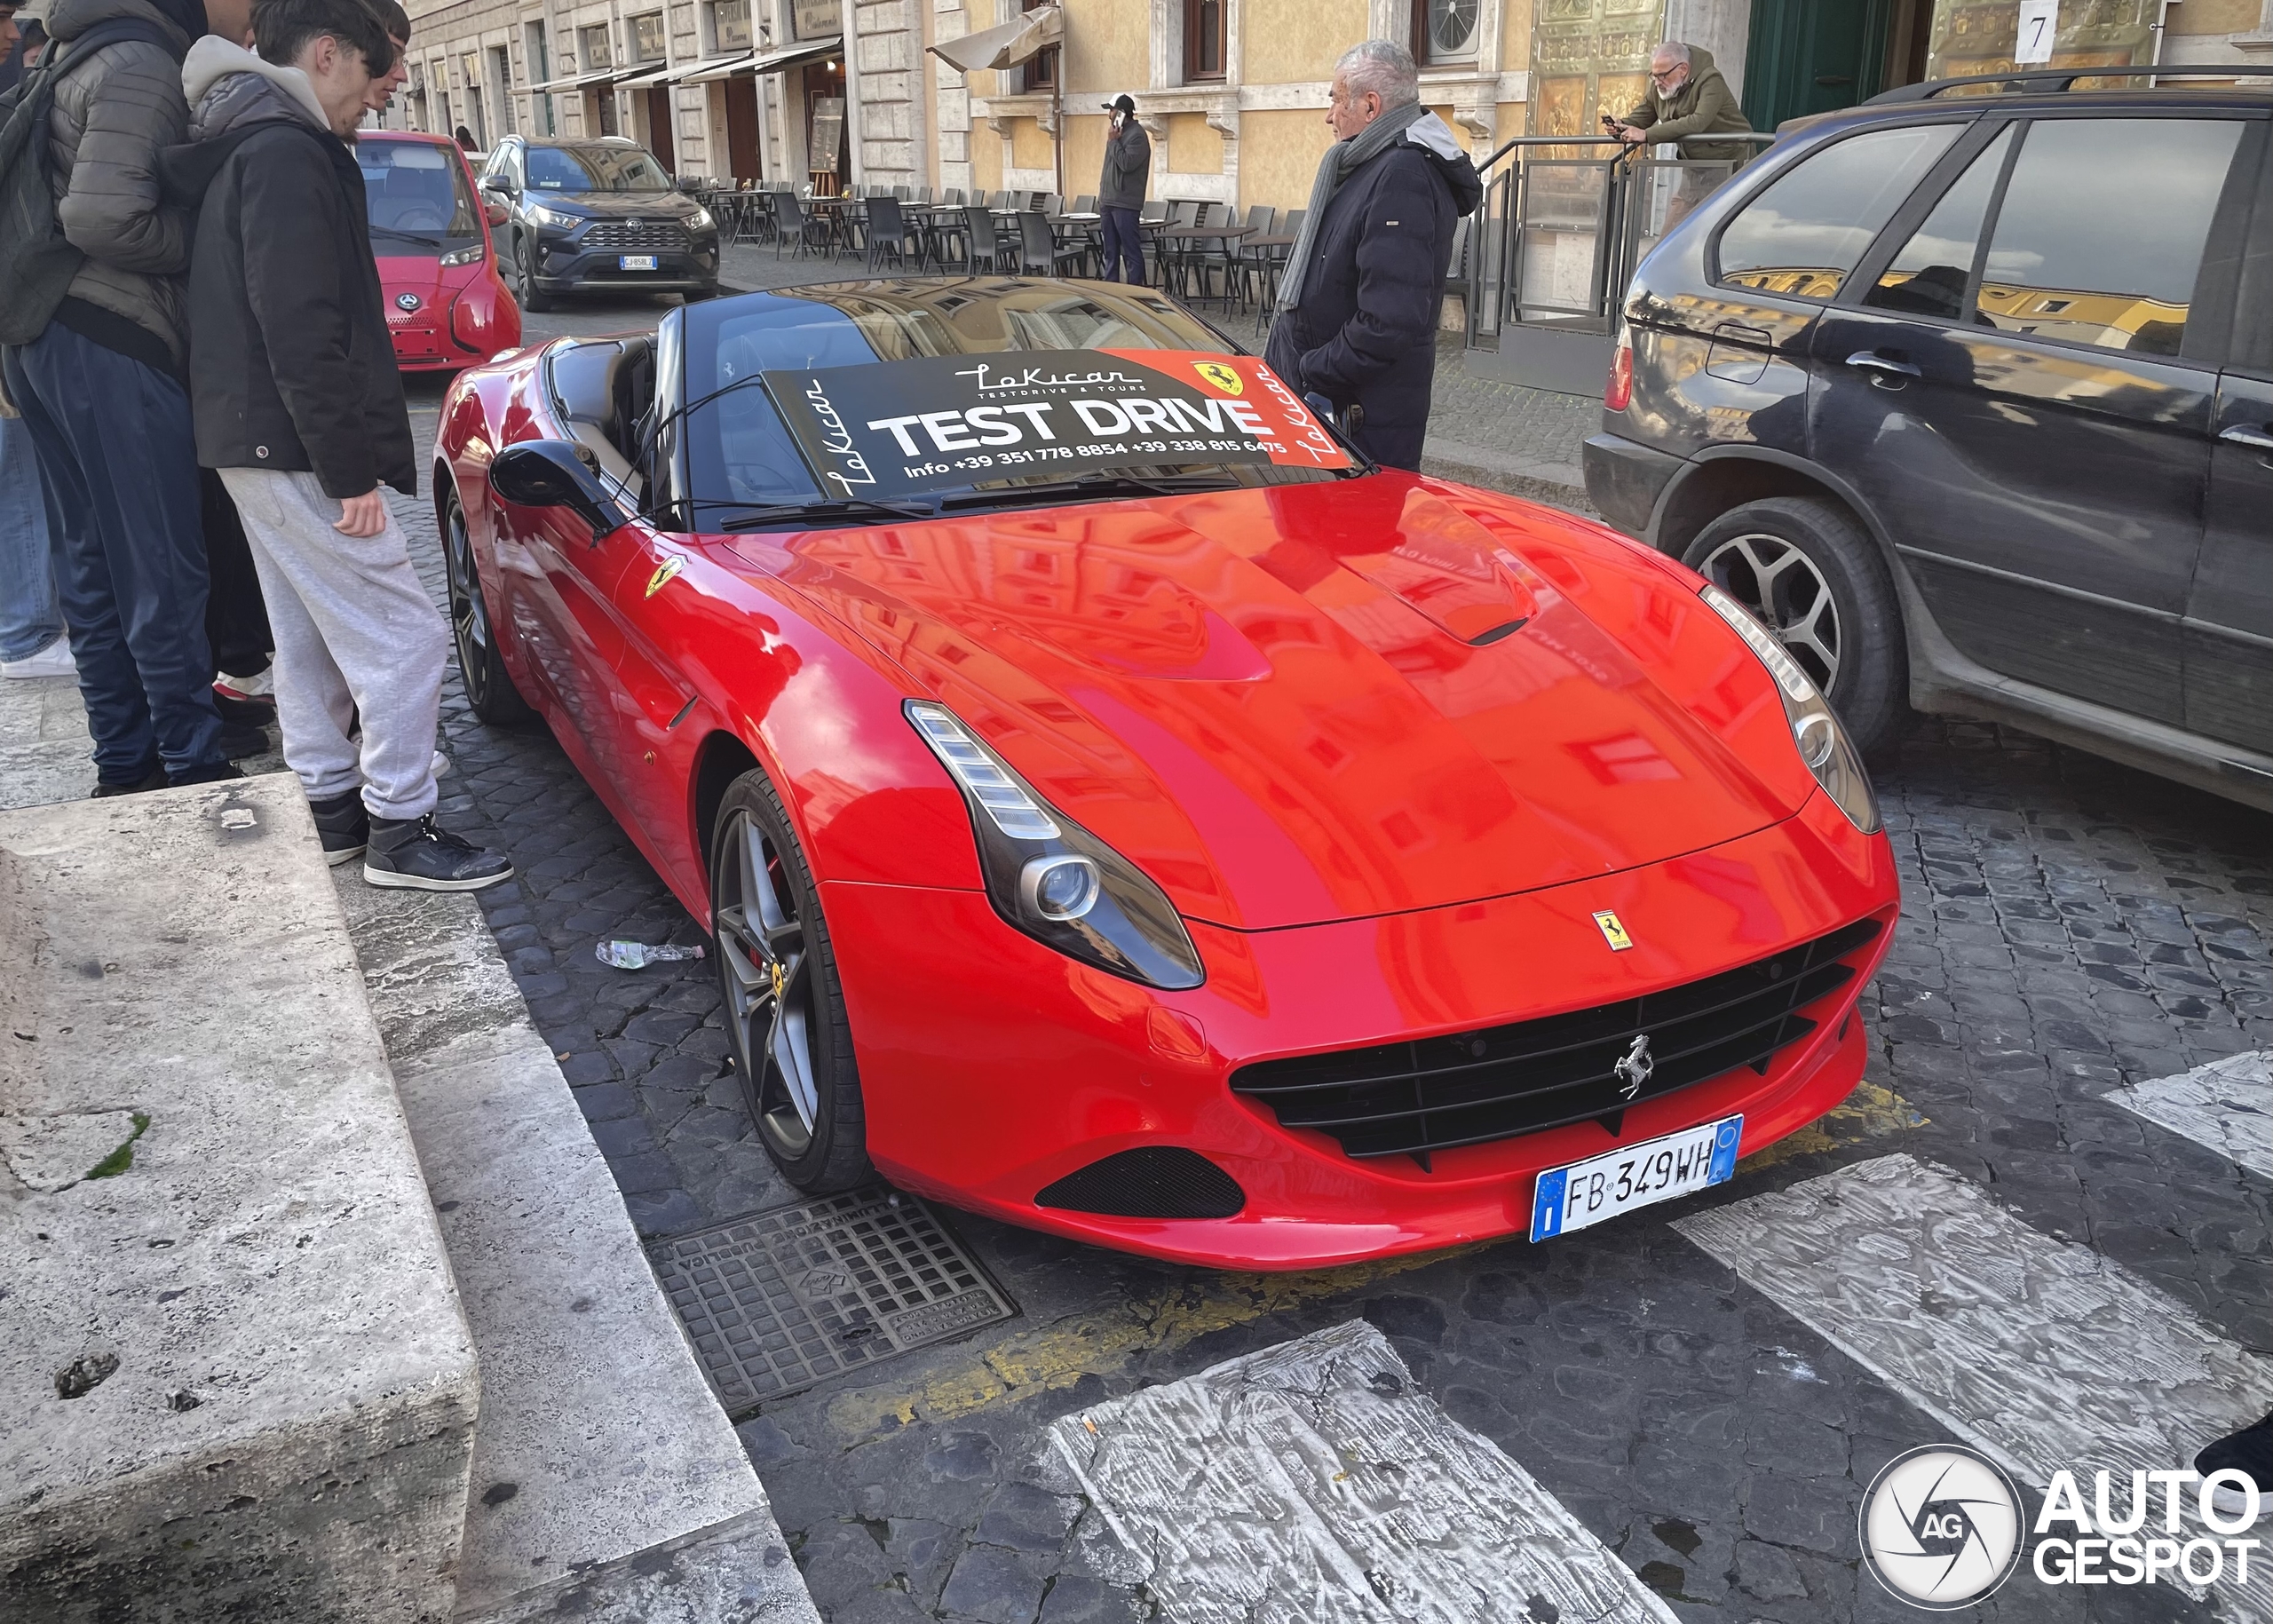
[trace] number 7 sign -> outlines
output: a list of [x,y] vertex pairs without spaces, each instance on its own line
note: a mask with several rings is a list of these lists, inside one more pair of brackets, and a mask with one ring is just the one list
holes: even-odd
[[2052,59],[2058,22],[2059,0],[2021,0],[2018,21],[2018,35],[2014,59],[2016,66],[2048,63]]

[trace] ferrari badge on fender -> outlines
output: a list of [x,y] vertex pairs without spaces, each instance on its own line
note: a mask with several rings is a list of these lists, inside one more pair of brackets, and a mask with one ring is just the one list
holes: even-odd
[[650,599],[668,582],[680,573],[685,560],[679,557],[674,556],[665,559],[653,573],[645,589],[645,596]]

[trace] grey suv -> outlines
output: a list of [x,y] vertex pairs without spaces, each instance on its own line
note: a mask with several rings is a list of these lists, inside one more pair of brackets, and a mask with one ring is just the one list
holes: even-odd
[[677,291],[693,299],[717,296],[719,289],[720,240],[717,223],[703,204],[679,192],[652,153],[629,139],[550,139],[513,136],[500,141],[483,168],[478,186],[506,206],[510,218],[495,232],[502,264],[525,311],[547,311],[556,295],[574,290]]
[[1999,719],[2273,810],[2273,166],[2267,153],[2273,94],[2253,89],[2071,89],[2072,72],[1911,86],[1787,136],[1692,212],[1640,266],[1627,301],[1601,431],[1584,448],[1589,496],[1612,522],[1695,566],[1754,608],[1828,693],[1866,751],[1896,735],[1906,705]]

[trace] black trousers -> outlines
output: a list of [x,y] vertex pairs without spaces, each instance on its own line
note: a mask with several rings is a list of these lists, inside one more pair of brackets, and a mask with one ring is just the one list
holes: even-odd
[[267,669],[272,661],[274,639],[269,625],[264,596],[239,514],[217,471],[201,468],[200,490],[210,582],[205,616],[207,636],[217,673],[249,677]]
[[[1138,210],[1108,206],[1101,210],[1103,240],[1101,280],[1119,280],[1142,287],[1147,281]],[[1128,273],[1123,277],[1116,268],[1119,262],[1125,262]]]

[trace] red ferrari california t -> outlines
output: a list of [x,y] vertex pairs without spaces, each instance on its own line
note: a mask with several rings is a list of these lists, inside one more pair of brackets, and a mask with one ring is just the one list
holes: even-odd
[[1229,1267],[1307,1267],[1518,1232],[1539,1241],[1730,1177],[1736,1160],[1817,1119],[1854,1088],[1866,1057],[1857,999],[1890,940],[1897,883],[1869,781],[1822,694],[1746,611],[1676,563],[1568,514],[1365,463],[1265,368],[1158,293],[1105,283],[977,278],[869,281],[752,294],[670,311],[654,335],[562,339],[466,372],[444,400],[434,484],[464,685],[486,720],[540,714],[682,901],[712,931],[735,1060],[759,1138],[791,1182],[815,1192],[881,1176],[940,1201],[1118,1248]]
[[388,323],[399,365],[404,370],[458,369],[521,343],[520,307],[500,277],[484,204],[479,199],[460,148],[447,137],[368,130],[359,133],[355,150],[365,184],[368,227],[382,285]]

